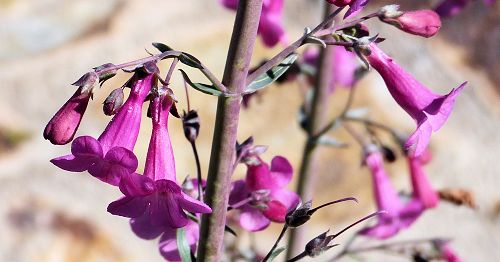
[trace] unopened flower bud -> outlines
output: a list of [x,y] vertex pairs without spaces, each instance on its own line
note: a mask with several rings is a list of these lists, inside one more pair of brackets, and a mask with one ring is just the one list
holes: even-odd
[[114,90],[113,90],[103,103],[103,110],[104,114],[110,116],[116,114],[123,104],[124,97],[124,93],[122,88],[118,88]]
[[185,136],[190,142],[194,142],[199,134],[200,124],[199,115],[198,117],[197,111],[193,110],[191,110],[186,113],[185,111],[182,119],[184,132]]
[[405,12],[395,11],[390,9],[385,11],[384,12],[382,8],[379,12],[379,19],[384,22],[388,23],[395,26],[401,30],[408,33],[425,37],[430,37],[435,35],[439,30],[441,26],[441,21],[439,15],[435,12],[431,10],[421,10]]
[[84,114],[91,96],[91,91],[85,91],[84,86],[80,86],[72,96],[56,113],[45,127],[43,135],[45,139],[50,141],[52,144],[61,145],[69,143],[73,138]]
[[383,145],[382,144],[381,150],[383,154],[385,160],[390,163],[395,162],[397,158],[395,153],[390,147]]

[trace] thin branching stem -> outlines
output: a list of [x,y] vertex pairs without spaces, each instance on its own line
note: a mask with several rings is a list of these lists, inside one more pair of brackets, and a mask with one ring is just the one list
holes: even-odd
[[288,228],[288,227],[285,223],[277,239],[272,247],[267,254],[263,260],[263,262],[267,262],[270,257],[283,237]]

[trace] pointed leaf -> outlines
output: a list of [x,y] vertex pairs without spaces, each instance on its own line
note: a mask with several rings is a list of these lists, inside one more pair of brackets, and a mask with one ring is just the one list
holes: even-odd
[[285,250],[285,247],[282,247],[275,249],[266,261],[263,262],[268,262],[272,261],[280,254]]
[[192,262],[191,257],[191,250],[186,238],[186,232],[185,228],[178,228],[176,231],[176,238],[178,250],[181,258],[182,262]]
[[224,96],[226,95],[215,87],[216,86],[200,83],[193,83],[189,78],[187,74],[181,69],[178,70],[182,72],[181,73],[182,75],[187,84],[188,84],[195,89],[206,94],[217,96]]
[[188,66],[193,67],[199,69],[203,69],[203,67],[198,59],[192,55],[184,52],[183,51],[179,57],[179,61],[184,64]]
[[159,50],[159,51],[163,53],[163,52],[172,51],[173,49],[165,44],[157,42],[155,42],[151,44],[153,45],[153,46]]
[[299,55],[293,53],[286,57],[282,62],[258,77],[251,83],[247,87],[244,94],[252,93],[265,87],[275,81],[290,68]]

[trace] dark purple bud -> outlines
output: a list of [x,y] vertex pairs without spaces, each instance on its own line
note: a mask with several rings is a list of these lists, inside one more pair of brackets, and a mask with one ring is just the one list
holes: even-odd
[[43,135],[45,139],[56,145],[61,145],[69,143],[73,138],[84,114],[91,96],[91,91],[89,90],[83,91],[86,89],[81,85],[73,95],[56,113],[45,127]]
[[193,110],[191,110],[183,113],[182,120],[185,137],[191,142],[194,142],[198,136],[200,127],[200,120],[197,111]]
[[285,222],[287,226],[294,228],[294,227],[298,227],[302,225],[308,221],[311,217],[310,211],[312,206],[312,201],[308,201],[308,202],[301,204],[293,210],[288,212],[285,217]]
[[305,253],[310,257],[315,257],[321,254],[331,248],[338,245],[329,245],[332,239],[333,240],[335,236],[333,235],[329,235],[328,237],[327,233],[330,231],[328,230],[310,241],[306,244],[305,249]]
[[242,143],[243,144],[238,144],[238,142],[236,146],[237,156],[241,163],[245,163],[251,165],[256,165],[260,164],[260,162],[259,155],[263,154],[267,149],[269,147],[262,145],[253,145],[253,139],[254,138],[250,137],[249,138]]
[[113,90],[103,103],[103,110],[104,114],[110,116],[116,114],[123,104],[124,98],[124,93],[122,88],[118,88],[114,90]]
[[383,145],[382,145],[381,149],[385,160],[389,162],[390,163],[395,162],[397,158],[395,153],[390,147]]

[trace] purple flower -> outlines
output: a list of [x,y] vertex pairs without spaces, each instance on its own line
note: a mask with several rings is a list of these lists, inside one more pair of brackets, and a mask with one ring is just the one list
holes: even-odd
[[[260,34],[262,38],[263,43],[268,47],[272,47],[279,43],[279,42],[286,43],[286,37],[282,21],[283,14],[283,10],[284,0],[264,0],[263,3],[258,29],[258,34]],[[229,9],[236,10],[238,4],[238,0],[219,0],[220,4]]]
[[333,4],[336,6],[341,7],[349,6],[349,8],[344,17],[344,19],[356,14],[360,12],[367,4],[369,0],[326,0],[328,3]]
[[61,145],[69,143],[73,138],[80,124],[82,117],[85,112],[90,99],[92,96],[93,88],[97,82],[99,77],[95,72],[89,72],[84,75],[72,85],[80,86],[79,87],[69,100],[62,106],[45,127],[43,135],[45,139],[56,145]]
[[275,156],[272,161],[270,169],[268,164],[260,160],[258,164],[247,164],[247,172],[246,179],[233,182],[229,200],[230,206],[241,210],[239,221],[240,225],[245,229],[251,231],[259,231],[265,229],[271,222],[284,223],[287,211],[297,206],[300,200],[297,194],[289,190],[284,188],[290,181],[293,174],[293,168],[286,158],[279,156]]
[[420,215],[424,209],[422,205],[419,201],[411,201],[405,204],[401,200],[391,182],[384,168],[382,155],[379,151],[373,150],[366,155],[365,162],[371,172],[373,179],[373,189],[378,210],[387,212],[378,215],[378,221],[376,225],[363,229],[359,234],[379,239],[385,239],[394,236],[401,230],[410,226]]
[[389,91],[398,104],[417,122],[417,128],[411,135],[405,144],[405,148],[411,148],[412,153],[416,156],[422,154],[429,144],[431,133],[440,129],[444,124],[452,111],[456,97],[465,86],[466,82],[454,89],[448,95],[442,95],[436,94],[427,88],[405,71],[397,64],[374,43],[370,44],[371,53],[367,58],[372,67],[377,70],[384,80]]
[[[443,0],[436,6],[434,10],[442,17],[449,17],[454,16],[458,14],[465,8],[467,4],[469,4],[470,0]],[[489,5],[495,4],[496,0],[483,0],[484,4]]]
[[410,168],[410,173],[413,192],[413,199],[421,202],[424,208],[433,208],[437,206],[439,202],[439,196],[437,192],[433,189],[430,183],[428,178],[423,169],[423,165],[430,161],[430,153],[427,149],[422,155],[417,157],[411,156],[408,157],[408,160]]
[[447,262],[462,262],[463,260],[458,257],[458,256],[453,249],[452,249],[448,240],[437,240],[433,241],[435,247],[439,252],[440,257],[439,258]]
[[[332,71],[332,77],[330,85],[330,92],[332,92],[339,86],[351,88],[355,85],[356,79],[355,74],[358,67],[357,59],[355,55],[351,52],[347,51],[344,47],[340,46],[334,46],[331,58],[333,62]],[[317,67],[319,57],[319,53],[317,49],[307,49],[303,56],[304,62],[309,65],[313,67]]]
[[109,123],[104,131],[97,140],[89,136],[82,136],[75,139],[72,144],[71,149],[71,154],[50,160],[55,165],[62,169],[73,172],[82,172],[86,170],[92,175],[105,182],[114,185],[118,185],[120,179],[124,174],[128,174],[135,171],[138,163],[136,157],[132,151],[135,145],[139,131],[142,114],[142,109],[144,101],[156,80],[156,74],[135,73],[130,81],[131,85],[131,91],[127,100]]
[[[177,245],[176,233],[176,229],[168,229],[161,237],[159,243],[159,249],[162,256],[168,261],[181,261],[181,260]],[[196,248],[199,237],[199,228],[198,224],[190,220],[189,220],[187,225],[185,226],[186,234],[186,239],[193,253],[196,252]]]
[[119,188],[125,196],[109,205],[107,210],[112,214],[131,218],[131,228],[140,237],[146,239],[153,239],[170,230],[188,225],[189,221],[185,211],[196,213],[210,213],[211,209],[205,204],[192,198],[184,193],[176,181],[174,158],[168,131],[168,115],[173,102],[171,98],[165,95],[153,99],[151,107],[153,128],[145,165],[144,176],[136,173],[125,174],[120,181]]

